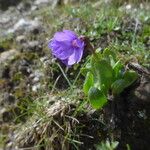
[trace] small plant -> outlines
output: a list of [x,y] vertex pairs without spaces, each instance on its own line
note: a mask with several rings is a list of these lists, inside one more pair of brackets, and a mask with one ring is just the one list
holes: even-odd
[[118,146],[119,142],[115,141],[109,142],[108,140],[105,142],[101,142],[101,143],[96,145],[95,148],[96,146],[96,150],[115,150]]
[[102,108],[107,102],[107,96],[110,95],[115,95],[120,94],[123,90],[129,86],[136,80],[138,76],[136,72],[129,70],[125,69],[125,68],[119,59],[118,61],[115,53],[108,49],[106,49],[102,52],[95,50],[94,49],[90,43],[88,38],[87,38],[83,36],[79,37],[73,32],[68,30],[64,30],[63,32],[57,32],[54,36],[54,38],[50,41],[48,46],[52,50],[52,54],[57,58],[61,60],[65,65],[69,67],[74,64],[80,62],[81,58],[82,58],[83,52],[84,49],[88,49],[90,50],[92,54],[89,59],[86,65],[82,70],[83,74],[85,74],[85,79],[84,83],[83,88],[84,93],[87,95],[90,102],[93,108],[98,109]]
[[127,70],[125,68],[121,62],[119,61],[121,60],[117,60],[115,53],[109,50],[110,49],[105,49],[102,53],[96,51],[91,55],[89,63],[88,62],[85,68],[83,68],[84,72],[86,71],[86,77],[83,88],[85,94],[87,95],[90,102],[93,108],[97,109],[102,108],[105,103],[107,103],[107,98],[108,94],[111,95],[116,95],[120,94],[123,90],[129,86],[136,80],[138,76],[136,72],[135,71]]

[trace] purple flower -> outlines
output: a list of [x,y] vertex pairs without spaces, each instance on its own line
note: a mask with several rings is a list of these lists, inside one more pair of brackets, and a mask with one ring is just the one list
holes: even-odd
[[48,46],[52,51],[52,53],[55,57],[59,59],[65,64],[68,66],[70,66],[74,64],[79,62],[81,59],[83,54],[84,46],[85,45],[83,41],[84,40],[79,39],[77,35],[72,31],[66,30],[61,31],[63,32],[57,32],[49,43]]

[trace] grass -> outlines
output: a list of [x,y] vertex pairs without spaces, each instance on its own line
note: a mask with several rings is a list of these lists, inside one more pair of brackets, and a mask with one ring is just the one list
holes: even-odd
[[[96,144],[103,138],[103,129],[108,126],[103,122],[95,122],[99,125],[95,125],[95,136],[87,132],[91,131],[88,127],[96,120],[100,117],[104,120],[103,115],[99,113],[97,118],[88,118],[89,112],[93,111],[91,107],[86,103],[86,98],[81,91],[83,78],[79,70],[84,63],[86,59],[85,57],[81,65],[76,65],[67,71],[65,67],[59,65],[55,62],[45,69],[42,64],[38,66],[45,71],[46,75],[42,83],[46,85],[44,89],[35,94],[31,92],[29,95],[24,95],[21,90],[16,91],[17,96],[21,101],[17,104],[20,111],[19,115],[15,118],[14,122],[17,123],[17,128],[13,131],[17,135],[15,144],[23,147],[27,147],[39,149],[45,148],[50,149],[57,149],[61,147],[62,150],[67,150],[71,148],[77,150],[83,148],[85,143],[83,143],[86,138],[91,142],[89,144]],[[46,33],[38,35],[38,39],[49,39],[56,31],[64,29],[71,29],[75,31],[80,35],[81,34],[89,36],[92,43],[95,47],[100,49],[109,48],[113,49],[125,64],[131,61],[135,62],[147,67],[150,67],[150,58],[148,40],[150,33],[150,20],[149,9],[141,8],[135,5],[134,0],[129,2],[131,2],[133,7],[131,10],[127,10],[121,5],[124,1],[115,1],[111,4],[106,4],[101,1],[89,1],[74,5],[59,6],[54,9],[49,6],[37,11],[32,14],[32,17],[41,16],[43,24],[46,29]],[[39,61],[39,57],[35,54],[29,54],[25,53],[21,56],[29,60],[35,59]],[[3,40],[0,44],[6,48],[10,48],[10,38]],[[22,80],[22,74],[16,73],[13,78],[14,82]],[[105,150],[108,143],[103,142],[97,146],[97,150],[101,149]],[[43,49],[45,54],[51,58],[46,43]],[[0,144],[4,145],[6,133],[0,139]],[[94,137],[100,138],[92,142]],[[63,88],[59,87],[58,84],[59,82]],[[148,2],[145,2],[144,8]],[[136,9],[136,11],[132,11],[132,9]],[[71,90],[67,90],[71,87]],[[90,147],[87,143],[85,144]],[[66,84],[65,86],[61,84]],[[109,137],[112,141],[111,137]]]

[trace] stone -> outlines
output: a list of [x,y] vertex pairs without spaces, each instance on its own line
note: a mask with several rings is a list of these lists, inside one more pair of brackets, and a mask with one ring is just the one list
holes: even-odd
[[38,47],[39,43],[38,41],[30,41],[28,44],[28,48],[32,50],[34,50]]
[[17,50],[13,49],[11,50],[2,52],[0,55],[0,64],[6,63],[6,62],[10,61],[19,55],[19,52]]
[[40,81],[41,78],[44,77],[44,73],[39,70],[35,70],[35,72],[31,74],[30,75],[30,79],[31,79],[33,84],[34,84]]
[[23,35],[18,36],[16,38],[16,42],[20,43],[21,44],[26,42],[26,37]]
[[35,3],[35,5],[39,5],[44,4],[49,2],[49,0],[36,0]]
[[24,46],[25,50],[30,51],[34,51],[32,52],[39,51],[39,53],[42,49],[42,44],[40,42],[36,41],[29,41],[28,43],[24,45],[25,47]]
[[5,92],[3,95],[3,99],[2,103],[8,105],[14,104],[15,102],[15,97],[10,93]]
[[10,78],[10,73],[9,75],[10,71],[10,68],[7,66],[2,66],[4,65],[0,66],[0,78],[5,78],[6,79]]
[[15,33],[17,31],[27,31],[34,27],[40,26],[39,25],[39,23],[38,18],[33,19],[35,20],[30,20],[25,18],[21,18],[13,27],[14,28],[10,28],[8,31],[8,33]]
[[7,10],[9,6],[13,6],[17,5],[20,1],[21,0],[17,1],[19,0],[6,0],[8,1],[4,0],[0,0],[0,8],[3,10]]
[[32,91],[35,92],[37,92],[40,88],[41,90],[41,84],[39,83],[32,86]]
[[12,120],[14,117],[12,112],[8,111],[4,111],[2,114],[2,118],[3,122],[8,122],[12,121]]

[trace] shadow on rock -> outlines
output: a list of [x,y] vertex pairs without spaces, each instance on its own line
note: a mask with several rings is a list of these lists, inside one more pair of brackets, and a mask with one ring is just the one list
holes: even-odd
[[0,0],[0,9],[5,10],[7,10],[9,6],[15,6],[21,2],[21,0],[6,0],[8,1],[4,0]]

